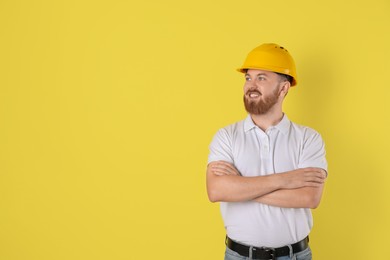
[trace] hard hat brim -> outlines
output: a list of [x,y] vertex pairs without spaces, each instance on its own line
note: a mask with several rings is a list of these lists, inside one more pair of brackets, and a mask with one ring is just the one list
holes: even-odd
[[297,82],[295,78],[284,70],[278,69],[263,68],[261,67],[252,66],[248,67],[242,67],[235,69],[239,72],[242,73],[246,73],[247,70],[251,69],[262,70],[277,73],[284,74],[289,76],[292,77],[293,81],[292,80],[291,86],[296,86],[297,84]]

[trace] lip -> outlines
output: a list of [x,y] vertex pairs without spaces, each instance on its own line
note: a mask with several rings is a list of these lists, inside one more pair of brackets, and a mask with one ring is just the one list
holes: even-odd
[[261,96],[261,93],[258,91],[248,91],[246,94],[247,97],[252,98],[257,98]]

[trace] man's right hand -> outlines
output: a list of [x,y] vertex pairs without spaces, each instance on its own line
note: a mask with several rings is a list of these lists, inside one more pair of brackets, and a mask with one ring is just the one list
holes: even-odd
[[296,170],[280,173],[282,182],[282,189],[293,189],[305,187],[320,187],[325,181],[327,176],[326,171],[320,168],[309,167],[307,168],[301,168]]

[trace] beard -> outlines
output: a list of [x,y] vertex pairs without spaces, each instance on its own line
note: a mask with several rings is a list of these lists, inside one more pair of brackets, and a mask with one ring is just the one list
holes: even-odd
[[261,98],[257,101],[252,101],[247,98],[250,92],[254,92],[253,91],[249,91],[245,94],[243,98],[246,111],[250,114],[257,115],[262,115],[267,113],[278,101],[279,93],[279,89],[277,88],[270,96]]

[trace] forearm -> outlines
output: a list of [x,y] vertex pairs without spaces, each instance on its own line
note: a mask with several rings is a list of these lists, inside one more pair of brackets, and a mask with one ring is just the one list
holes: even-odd
[[232,175],[228,175],[220,176],[209,173],[207,179],[207,188],[208,194],[210,201],[215,202],[230,202],[249,201],[262,196],[266,194],[276,190],[280,187],[276,177],[272,175],[268,176],[246,177]]
[[[323,184],[325,177],[323,170],[315,168],[307,168],[294,170],[289,172],[253,177],[243,177],[234,165],[230,163],[222,161],[217,161],[209,164],[207,168],[207,190],[210,201],[214,202],[221,201],[227,202],[250,201],[272,193],[278,190],[290,190],[306,187],[317,187]],[[264,199],[270,200],[269,203],[277,203],[285,198],[286,198],[283,192],[281,194],[277,193],[269,197],[265,197]],[[282,199],[278,197],[282,195]]]
[[295,189],[283,189],[277,190],[254,199],[254,201],[264,204],[280,207],[287,208],[315,208],[319,205],[321,198],[323,189],[323,185],[317,187],[306,187]]

